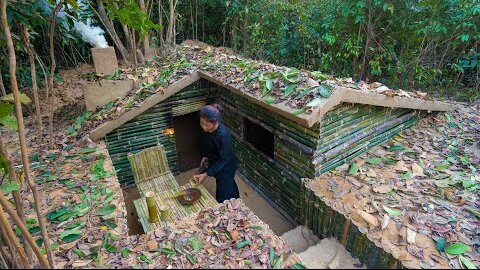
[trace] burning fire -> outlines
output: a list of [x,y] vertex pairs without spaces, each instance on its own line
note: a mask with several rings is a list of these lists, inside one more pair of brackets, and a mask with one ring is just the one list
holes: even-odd
[[168,128],[166,129],[165,129],[164,133],[167,135],[174,135],[174,129],[172,128]]

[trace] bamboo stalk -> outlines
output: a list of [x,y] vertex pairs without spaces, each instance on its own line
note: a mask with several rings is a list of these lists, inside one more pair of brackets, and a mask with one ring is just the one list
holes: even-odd
[[[2,241],[3,241],[10,252],[10,256],[12,264],[12,268],[15,268],[13,269],[24,267],[23,264],[21,264],[19,263],[16,255],[19,255],[19,253],[15,254],[15,248],[12,242],[8,236],[5,228],[8,226],[0,226],[0,236],[2,237]],[[10,226],[10,224],[7,225]]]

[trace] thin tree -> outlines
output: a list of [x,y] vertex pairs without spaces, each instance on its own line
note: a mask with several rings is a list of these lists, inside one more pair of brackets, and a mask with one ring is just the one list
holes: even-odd
[[6,94],[5,86],[4,85],[1,71],[0,69],[0,94],[1,96],[5,96]]
[[28,156],[28,150],[26,140],[23,116],[22,107],[20,101],[18,86],[16,78],[16,58],[12,38],[7,20],[6,9],[6,0],[0,0],[1,20],[5,34],[7,44],[9,59],[9,68],[11,88],[13,94],[18,125],[18,131],[20,143],[23,167],[25,179],[33,193],[35,208],[42,234],[42,236],[50,267],[54,268],[55,266],[50,246],[50,242],[46,228],[43,215],[41,208],[41,199],[40,201],[38,190],[31,178]]
[[[2,156],[6,159],[8,168],[8,174],[10,181],[19,185],[20,190],[14,190],[12,193],[16,207],[16,210],[18,215],[22,221],[24,225],[26,225],[26,221],[24,209],[24,201],[23,201],[20,193],[22,185],[17,176],[15,171],[15,167],[13,162],[9,156],[3,142],[2,138],[0,136],[0,156]],[[28,259],[31,260],[32,256],[32,252],[26,241],[24,241],[24,248]]]
[[37,126],[36,131],[37,129],[37,142],[42,143],[43,127],[39,97],[38,93],[38,89],[36,73],[35,56],[34,57],[33,47],[30,42],[29,34],[25,26],[21,26],[21,33],[22,39],[27,50],[29,57],[30,64],[31,70],[32,90],[33,94],[36,113]]

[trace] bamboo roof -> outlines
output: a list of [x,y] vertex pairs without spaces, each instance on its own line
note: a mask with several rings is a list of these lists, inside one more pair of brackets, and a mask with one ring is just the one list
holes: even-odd
[[151,64],[136,71],[125,70],[126,77],[137,82],[137,88],[124,97],[115,101],[114,106],[99,109],[95,120],[89,125],[91,139],[97,140],[144,112],[156,104],[164,100],[199,80],[204,79],[229,90],[246,98],[250,101],[275,112],[301,125],[310,127],[319,122],[323,115],[337,105],[344,102],[396,108],[405,108],[430,111],[450,111],[455,108],[452,104],[431,99],[425,93],[391,89],[380,83],[367,84],[362,81],[356,84],[351,78],[345,79],[340,79],[314,71],[299,70],[244,58],[232,53],[226,54],[224,49],[212,47],[198,42],[185,42],[177,47],[176,50],[162,58],[156,58]]

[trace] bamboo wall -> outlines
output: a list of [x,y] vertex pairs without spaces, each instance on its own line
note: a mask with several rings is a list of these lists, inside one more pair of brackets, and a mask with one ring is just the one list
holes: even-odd
[[393,109],[368,105],[348,104],[343,104],[338,106],[326,114],[321,121],[319,131],[319,137],[313,157],[313,163],[315,167],[315,175],[317,176],[349,162],[354,158],[364,153],[369,149],[390,139],[402,131],[414,125],[414,124],[427,113],[406,109]]
[[[314,168],[311,161],[318,136],[318,126],[307,128],[299,125],[281,116],[252,103],[241,97],[226,90],[220,90],[224,109],[223,120],[232,132],[234,139],[235,152],[239,161],[239,170],[247,179],[254,186],[290,216],[300,222],[303,210],[299,207],[300,199],[301,177],[314,176]],[[272,158],[258,150],[245,139],[243,118],[246,118],[255,124],[259,125],[273,133],[274,137],[274,154]]]
[[345,246],[346,250],[350,252],[353,257],[357,258],[369,269],[400,269],[404,268],[402,264],[389,253],[385,251],[382,247],[377,246],[373,241],[368,238],[367,234],[360,229],[351,219],[347,218],[344,214],[343,206],[336,204],[332,204],[327,200],[323,200],[316,194],[314,188],[309,184],[314,180],[304,179],[302,185],[302,207],[305,212],[305,217],[304,224],[314,232],[320,239],[333,237],[337,238],[340,243]]
[[127,157],[129,153],[136,153],[144,149],[157,145],[161,143],[165,148],[170,169],[173,174],[179,174],[178,170],[177,155],[175,141],[175,135],[171,135],[167,134],[167,129],[173,128],[173,117],[179,115],[187,114],[198,110],[208,102],[216,95],[215,89],[210,86],[203,81],[199,82],[181,91],[164,101],[154,106],[145,112],[126,123],[106,136],[106,143],[110,155],[120,183],[123,186],[134,184],[133,173]]

